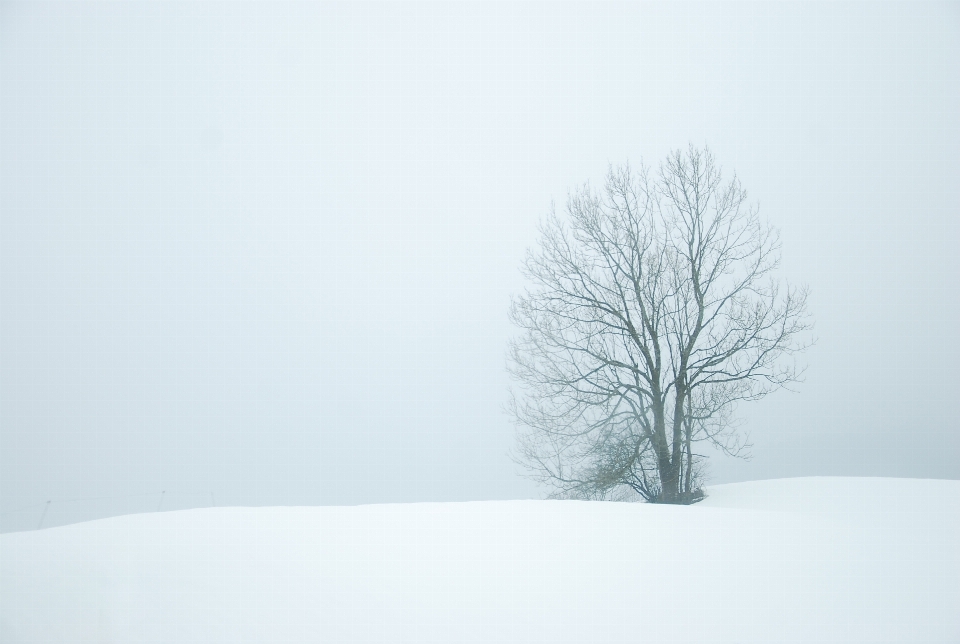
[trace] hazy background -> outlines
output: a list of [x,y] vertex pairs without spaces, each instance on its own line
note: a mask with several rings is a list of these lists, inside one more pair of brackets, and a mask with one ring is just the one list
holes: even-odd
[[740,410],[755,445],[753,461],[712,460],[713,482],[818,474],[960,478],[957,363],[960,358],[960,7],[957,3],[405,4],[3,2],[0,16],[0,530],[19,529],[112,513],[213,504],[335,504],[532,497],[541,494],[508,459],[514,431],[502,408],[509,382],[504,369],[508,299],[524,285],[517,269],[540,217],[578,183],[600,181],[609,163],[657,161],[672,147],[709,144],[725,168],[735,169],[763,214],[783,229],[785,277],[810,284],[818,344],[807,353],[807,383]]

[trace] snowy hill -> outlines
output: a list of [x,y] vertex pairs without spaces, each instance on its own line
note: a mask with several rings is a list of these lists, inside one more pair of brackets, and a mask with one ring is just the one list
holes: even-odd
[[960,481],[862,478],[808,478],[762,481],[712,487],[707,501],[688,507],[565,501],[511,501],[322,507],[213,508],[117,517],[37,531],[0,535],[0,642],[25,642],[445,642],[671,642],[844,642],[960,642]]

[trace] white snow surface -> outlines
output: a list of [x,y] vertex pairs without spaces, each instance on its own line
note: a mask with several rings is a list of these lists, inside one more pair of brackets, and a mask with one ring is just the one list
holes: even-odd
[[228,507],[123,516],[42,530],[0,535],[0,642],[204,642],[518,642],[529,643],[696,642],[756,643],[789,642],[960,642],[960,481],[904,479],[819,477],[760,481],[711,487],[708,500],[693,506],[564,501],[508,501],[374,505],[351,507]]

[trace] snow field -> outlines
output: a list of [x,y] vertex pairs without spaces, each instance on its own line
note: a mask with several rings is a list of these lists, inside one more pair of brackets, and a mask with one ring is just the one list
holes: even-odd
[[960,481],[863,478],[807,478],[761,481],[712,487],[707,501],[688,507],[569,501],[505,501],[324,507],[213,508],[123,516],[37,531],[0,535],[0,642],[445,642],[696,642],[753,643],[792,642],[960,642]]

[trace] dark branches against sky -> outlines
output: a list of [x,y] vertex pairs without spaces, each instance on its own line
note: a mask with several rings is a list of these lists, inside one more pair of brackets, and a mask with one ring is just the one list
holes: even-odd
[[656,169],[610,168],[602,191],[585,186],[569,195],[565,217],[552,213],[541,226],[540,247],[528,255],[523,270],[532,286],[512,303],[511,319],[523,332],[510,346],[510,369],[518,384],[510,408],[520,428],[520,458],[534,476],[567,497],[602,498],[632,489],[649,501],[688,502],[699,498],[701,459],[694,451],[694,443],[708,442],[733,455],[745,455],[746,441],[736,430],[733,414],[736,403],[757,399],[797,379],[800,371],[791,356],[804,347],[809,324],[805,289],[782,284],[775,275],[781,253],[778,232],[762,220],[736,177],[725,179],[710,150],[691,148],[671,153]]

